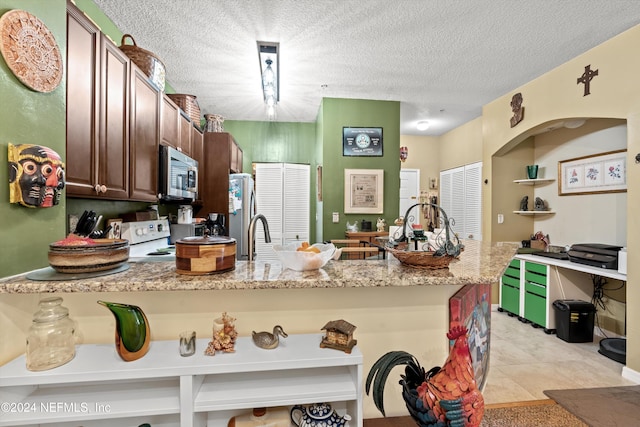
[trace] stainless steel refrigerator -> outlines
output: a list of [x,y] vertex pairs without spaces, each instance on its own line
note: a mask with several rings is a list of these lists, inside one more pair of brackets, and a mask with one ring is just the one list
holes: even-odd
[[248,232],[250,221],[256,213],[256,205],[254,189],[254,181],[250,173],[230,174],[229,185],[229,236],[236,239],[237,243],[236,250],[236,257],[240,260],[247,260],[249,256],[248,251],[249,242],[248,239]]

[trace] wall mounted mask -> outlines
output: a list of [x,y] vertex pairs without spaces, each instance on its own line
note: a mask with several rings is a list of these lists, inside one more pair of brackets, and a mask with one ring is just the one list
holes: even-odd
[[52,207],[59,203],[65,183],[64,163],[58,153],[47,147],[30,144],[13,145],[9,142],[8,149],[10,203],[18,203],[24,206],[33,208],[42,207]]
[[403,163],[408,157],[408,147],[404,146],[403,146],[401,147],[400,148],[400,159]]

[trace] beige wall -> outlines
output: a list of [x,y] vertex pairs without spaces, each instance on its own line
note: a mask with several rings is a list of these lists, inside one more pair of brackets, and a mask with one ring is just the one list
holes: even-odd
[[[640,151],[640,85],[636,77],[640,56],[629,53],[636,51],[640,40],[640,26],[636,26],[538,78],[484,106],[482,120],[483,157],[484,175],[496,184],[500,173],[493,161],[493,156],[505,147],[526,139],[546,127],[557,126],[558,122],[573,118],[614,118],[627,120],[627,162],[628,200],[637,201],[640,196],[640,165],[635,164],[634,158]],[[640,383],[640,309],[640,289],[636,286],[627,286],[627,366],[624,373]],[[636,283],[640,277],[640,217],[638,203],[628,203],[626,220],[628,251],[628,283]],[[499,187],[489,185],[483,193],[483,235],[495,240],[500,233],[494,219],[494,206],[500,203]],[[525,112],[523,121],[511,129],[509,120],[512,114],[510,106],[511,97],[518,92],[523,94]],[[591,95],[583,97],[583,86],[575,84],[587,65],[599,70],[599,75],[591,81]]]
[[[445,170],[482,161],[483,148],[482,131],[482,127],[483,119],[480,117],[465,124],[439,137],[440,151],[440,170]],[[483,168],[483,176],[485,174]]]

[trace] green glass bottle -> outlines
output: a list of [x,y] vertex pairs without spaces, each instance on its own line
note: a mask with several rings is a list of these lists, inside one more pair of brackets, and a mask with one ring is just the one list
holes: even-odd
[[115,337],[116,351],[123,360],[128,361],[136,360],[142,357],[148,352],[150,341],[150,330],[149,323],[143,311],[137,306],[126,304],[101,301],[97,303],[108,308],[114,315],[116,320]]

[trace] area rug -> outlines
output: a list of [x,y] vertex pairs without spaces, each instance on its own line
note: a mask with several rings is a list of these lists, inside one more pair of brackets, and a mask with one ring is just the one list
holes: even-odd
[[519,402],[511,404],[487,405],[480,427],[586,427],[586,424],[552,400],[543,400],[541,401],[531,401]]
[[[503,404],[487,405],[480,427],[584,427],[588,426],[552,400],[542,400],[540,401],[529,401]],[[409,416],[393,417],[369,419],[364,419],[364,427],[416,427],[416,422]]]
[[544,390],[545,394],[590,426],[622,427],[635,426],[640,426],[640,386],[621,386],[616,387],[557,390]]

